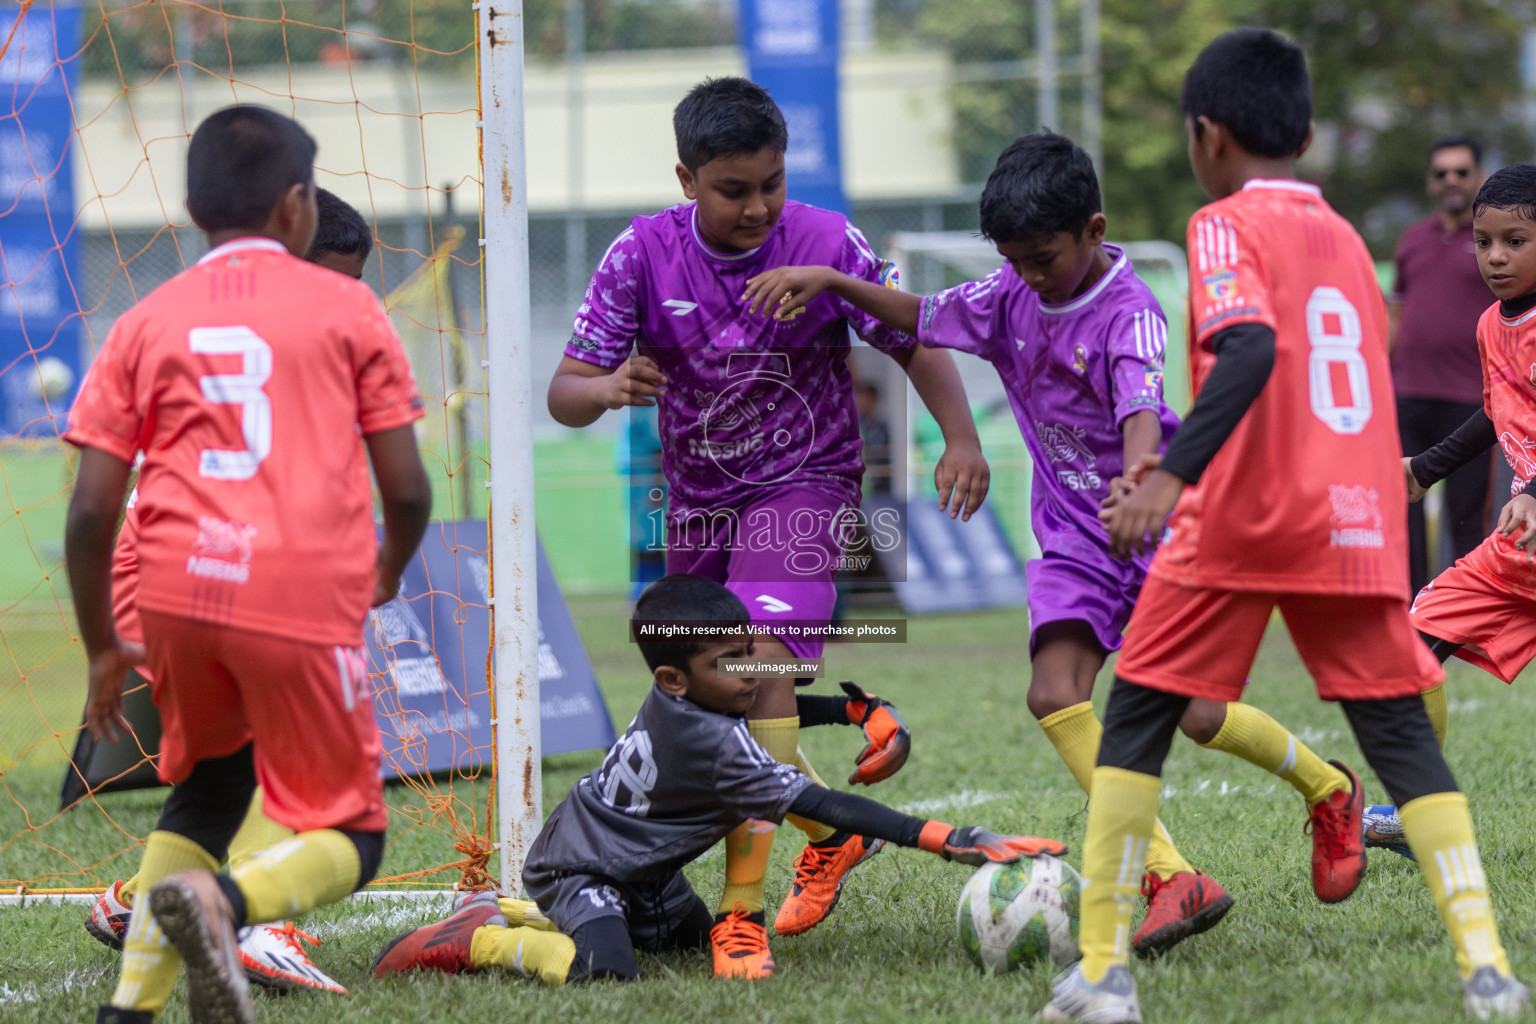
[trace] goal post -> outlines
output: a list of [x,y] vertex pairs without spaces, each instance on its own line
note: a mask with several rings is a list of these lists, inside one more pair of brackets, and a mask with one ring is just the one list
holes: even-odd
[[492,526],[492,630],[495,672],[494,713],[499,862],[503,889],[515,892],[526,852],[542,822],[536,559],[532,422],[532,340],[528,235],[523,6],[521,0],[482,0],[474,5],[479,13],[479,82],[483,195],[486,350],[490,429],[490,518]]

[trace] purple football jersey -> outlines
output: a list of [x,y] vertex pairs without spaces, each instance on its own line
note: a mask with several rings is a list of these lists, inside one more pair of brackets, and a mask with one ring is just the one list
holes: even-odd
[[923,298],[918,335],[924,344],[972,353],[991,362],[999,373],[1034,466],[1032,493],[1032,524],[1042,552],[1101,564],[1108,556],[1108,536],[1096,515],[1112,478],[1123,472],[1123,419],[1145,408],[1156,412],[1162,425],[1162,451],[1180,421],[1163,401],[1162,380],[1167,324],[1158,302],[1118,247],[1104,246],[1115,262],[1088,292],[1066,304],[1045,305],[1009,265],[983,278]]
[[893,268],[876,257],[861,233],[840,214],[790,201],[763,246],[739,254],[721,254],[709,248],[698,234],[692,202],[637,219],[612,243],[595,273],[577,317],[565,355],[605,368],[618,367],[634,350],[654,360],[669,382],[658,408],[664,472],[671,487],[669,517],[674,523],[692,511],[739,506],[756,498],[765,486],[806,485],[858,505],[863,467],[856,411],[847,364],[850,325],[867,343],[891,353],[910,350],[917,342],[828,293],[813,300],[805,311],[788,322],[748,313],[742,298],[748,278],[785,265],[825,265],[870,282],[891,282]]

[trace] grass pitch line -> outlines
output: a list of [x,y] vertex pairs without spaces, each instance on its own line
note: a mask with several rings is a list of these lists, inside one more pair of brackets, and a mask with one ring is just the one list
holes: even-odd
[[25,1004],[87,991],[106,979],[115,978],[118,968],[114,965],[87,969],[75,969],[52,981],[41,984],[27,983],[15,988],[0,980],[0,1005],[13,1004]]
[[[911,802],[897,807],[902,813],[918,817],[930,817],[936,811],[965,809],[996,801],[1020,796],[1018,792],[999,792],[965,789],[955,793]],[[1047,795],[1050,790],[1046,790],[1037,795]]]

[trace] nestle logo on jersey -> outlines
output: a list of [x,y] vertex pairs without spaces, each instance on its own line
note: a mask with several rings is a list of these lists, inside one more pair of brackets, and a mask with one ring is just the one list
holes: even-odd
[[1331,520],[1335,527],[1330,532],[1330,547],[1384,549],[1383,519],[1379,506],[1379,491],[1360,485],[1331,484],[1328,489],[1331,508]]
[[[205,515],[198,518],[198,534],[194,544],[195,554],[189,556],[186,573],[201,578],[243,584],[249,579],[249,562],[253,555],[252,539],[257,533],[256,527],[236,521]],[[211,555],[233,557],[239,561],[231,561]]]
[[244,584],[248,581],[250,568],[248,564],[231,562],[212,558],[189,556],[186,569],[188,575],[225,582]]

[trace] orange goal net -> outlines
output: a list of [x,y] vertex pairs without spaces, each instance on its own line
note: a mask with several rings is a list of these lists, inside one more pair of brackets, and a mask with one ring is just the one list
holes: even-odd
[[[121,787],[147,774],[155,747],[153,735],[128,735],[93,777],[78,755],[86,666],[63,567],[63,528],[77,456],[60,439],[71,398],[114,319],[155,287],[194,262],[206,247],[183,204],[184,153],[191,131],[208,112],[233,103],[258,103],[296,117],[318,141],[317,182],[359,210],[376,240],[364,277],[383,299],[409,351],[428,412],[418,437],[436,492],[430,536],[473,571],[438,575],[396,607],[376,611],[369,626],[375,690],[382,713],[391,818],[384,887],[484,886],[494,792],[491,750],[462,726],[489,696],[490,664],[438,665],[440,708],[407,711],[402,692],[421,677],[401,670],[460,638],[440,635],[442,619],[425,612],[428,601],[457,601],[459,624],[489,613],[482,571],[490,556],[486,535],[468,538],[454,523],[486,517],[486,425],[477,93],[476,14],[468,0],[102,0],[85,6],[30,0],[0,14],[0,410],[0,888],[12,894],[97,890],[136,871],[141,839],[153,826],[165,789]],[[441,714],[440,724],[430,772],[424,722]],[[149,706],[140,683],[128,706]]]

